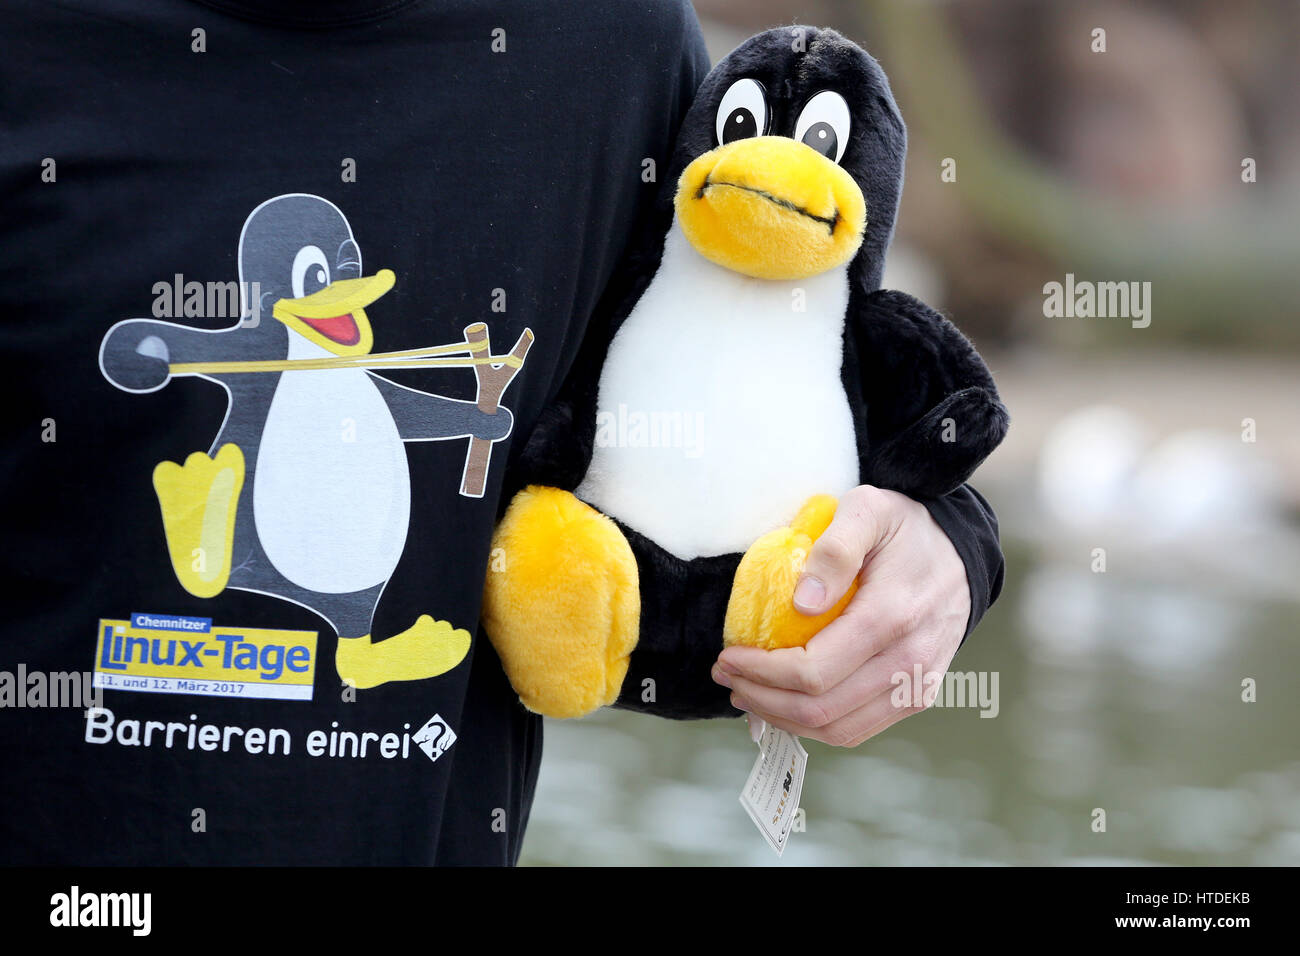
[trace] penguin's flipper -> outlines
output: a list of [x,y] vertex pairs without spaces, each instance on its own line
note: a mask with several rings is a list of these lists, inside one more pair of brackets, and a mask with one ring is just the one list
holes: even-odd
[[625,536],[613,521],[564,490],[533,485],[517,493],[493,536],[493,554],[500,556],[500,568],[490,568],[485,585],[482,619],[487,633],[517,694],[528,709],[547,716],[561,718],[581,716],[616,701],[639,635],[640,597],[636,559]]
[[339,637],[336,651],[336,666],[340,679],[356,688],[367,689],[392,681],[419,680],[435,677],[452,670],[465,658],[472,639],[468,631],[454,628],[448,622],[434,619],[428,615],[421,615],[409,629],[377,643],[372,641],[370,635],[352,638]]
[[856,581],[834,607],[815,617],[797,612],[793,604],[794,589],[813,544],[827,528],[836,513],[837,501],[833,496],[822,494],[809,498],[789,525],[765,534],[748,549],[737,568],[727,608],[723,631],[725,647],[738,644],[770,649],[805,645],[807,641],[839,615],[857,590]]
[[953,491],[969,478],[975,469],[1003,438],[1009,425],[1007,411],[995,394],[977,385],[948,395],[915,422],[872,449],[868,472],[871,484],[924,498],[937,498]]
[[846,332],[845,386],[850,395],[862,394],[866,418],[857,425],[861,474],[865,482],[920,498],[940,497],[960,486],[1004,438],[1010,421],[988,368],[970,341],[948,320],[915,297],[897,291],[881,290],[853,294]]
[[183,465],[168,461],[160,462],[153,471],[153,483],[161,508],[169,554],[178,580],[189,593],[202,598],[214,597],[226,587],[230,576],[236,511],[245,476],[245,460],[239,445],[227,442],[211,457],[201,451],[190,454]]

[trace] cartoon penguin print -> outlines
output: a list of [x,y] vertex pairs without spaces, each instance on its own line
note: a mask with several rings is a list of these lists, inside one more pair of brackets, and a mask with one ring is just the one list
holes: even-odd
[[[488,357],[486,327],[470,326],[464,343],[373,355],[373,331],[365,310],[395,285],[392,270],[363,274],[360,250],[347,220],[337,207],[321,197],[291,193],[265,201],[248,216],[239,239],[238,264],[244,317],[235,327],[211,331],[150,319],[127,319],[108,329],[100,348],[100,368],[110,384],[134,394],[158,391],[177,375],[194,375],[223,386],[228,396],[227,416],[208,453],[195,452],[182,464],[162,461],[152,474],[173,568],[187,592],[210,599],[229,587],[281,598],[319,613],[337,632],[336,666],[340,678],[357,688],[437,676],[457,666],[469,650],[469,632],[423,614],[406,631],[378,640],[370,634],[375,608],[404,551],[410,517],[411,487],[404,442],[468,438],[472,447],[462,494],[481,495],[489,446],[511,433],[512,415],[494,402],[522,363],[533,337],[526,329],[510,356]],[[375,373],[372,368],[472,364],[480,377],[480,401],[460,401],[401,386]],[[469,351],[471,359],[430,358]]]

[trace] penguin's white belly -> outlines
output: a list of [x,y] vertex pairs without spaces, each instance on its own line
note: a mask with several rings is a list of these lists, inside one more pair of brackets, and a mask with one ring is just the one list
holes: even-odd
[[317,593],[350,593],[388,581],[404,549],[410,516],[410,483],[407,457],[396,424],[383,397],[364,370],[294,371],[282,374],[270,407],[258,454],[253,488],[256,529],[263,548],[277,570],[295,584]]
[[596,445],[591,465],[576,495],[684,559],[744,551],[761,535],[790,521],[806,498],[819,492],[839,496],[858,483],[858,462],[852,413],[841,380],[844,318],[848,299],[847,272],[842,269],[793,283],[751,279],[709,263],[692,250],[674,223],[658,273],[613,340],[600,380]]

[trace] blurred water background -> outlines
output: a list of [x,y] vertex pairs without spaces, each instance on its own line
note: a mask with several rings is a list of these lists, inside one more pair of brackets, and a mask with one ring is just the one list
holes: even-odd
[[[875,53],[889,73],[911,134],[906,188],[886,284],[918,295],[952,317],[985,353],[1013,416],[1011,436],[973,480],[999,512],[1008,564],[1005,592],[953,663],[954,670],[998,672],[999,714],[987,720],[976,709],[936,708],[906,720],[851,752],[806,742],[811,755],[802,803],[807,822],[778,862],[737,801],[756,752],[742,720],[680,724],[608,710],[578,722],[548,722],[542,773],[522,860],[532,864],[1300,864],[1300,427],[1300,313],[1293,288],[1300,261],[1300,6],[1285,0],[1177,2],[817,2],[696,0],[715,62],[752,31],[800,21],[835,26]],[[1140,329],[1123,319],[1046,317],[1043,286],[1070,273],[1081,280],[1152,282],[1151,325]],[[956,182],[940,181],[942,159],[955,159]],[[1093,832],[1093,809],[1106,810],[1106,832]],[[1257,700],[1243,701],[1243,681],[1255,681]],[[1094,51],[1097,27],[1105,30],[1106,52]]]

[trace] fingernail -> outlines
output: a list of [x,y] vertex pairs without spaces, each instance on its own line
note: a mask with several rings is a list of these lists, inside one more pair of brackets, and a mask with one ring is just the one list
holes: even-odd
[[750,704],[742,698],[733,694],[731,697],[731,702],[732,706],[739,710],[743,711],[747,713],[750,711]]
[[731,684],[729,675],[719,666],[715,664],[711,674],[713,680],[717,683],[725,687],[730,688]]
[[800,579],[796,587],[793,600],[796,608],[806,611],[820,611],[825,601],[826,593],[826,587],[822,581],[811,575],[804,575]]
[[740,673],[739,669],[726,660],[717,660],[716,665],[723,673],[734,676]]

